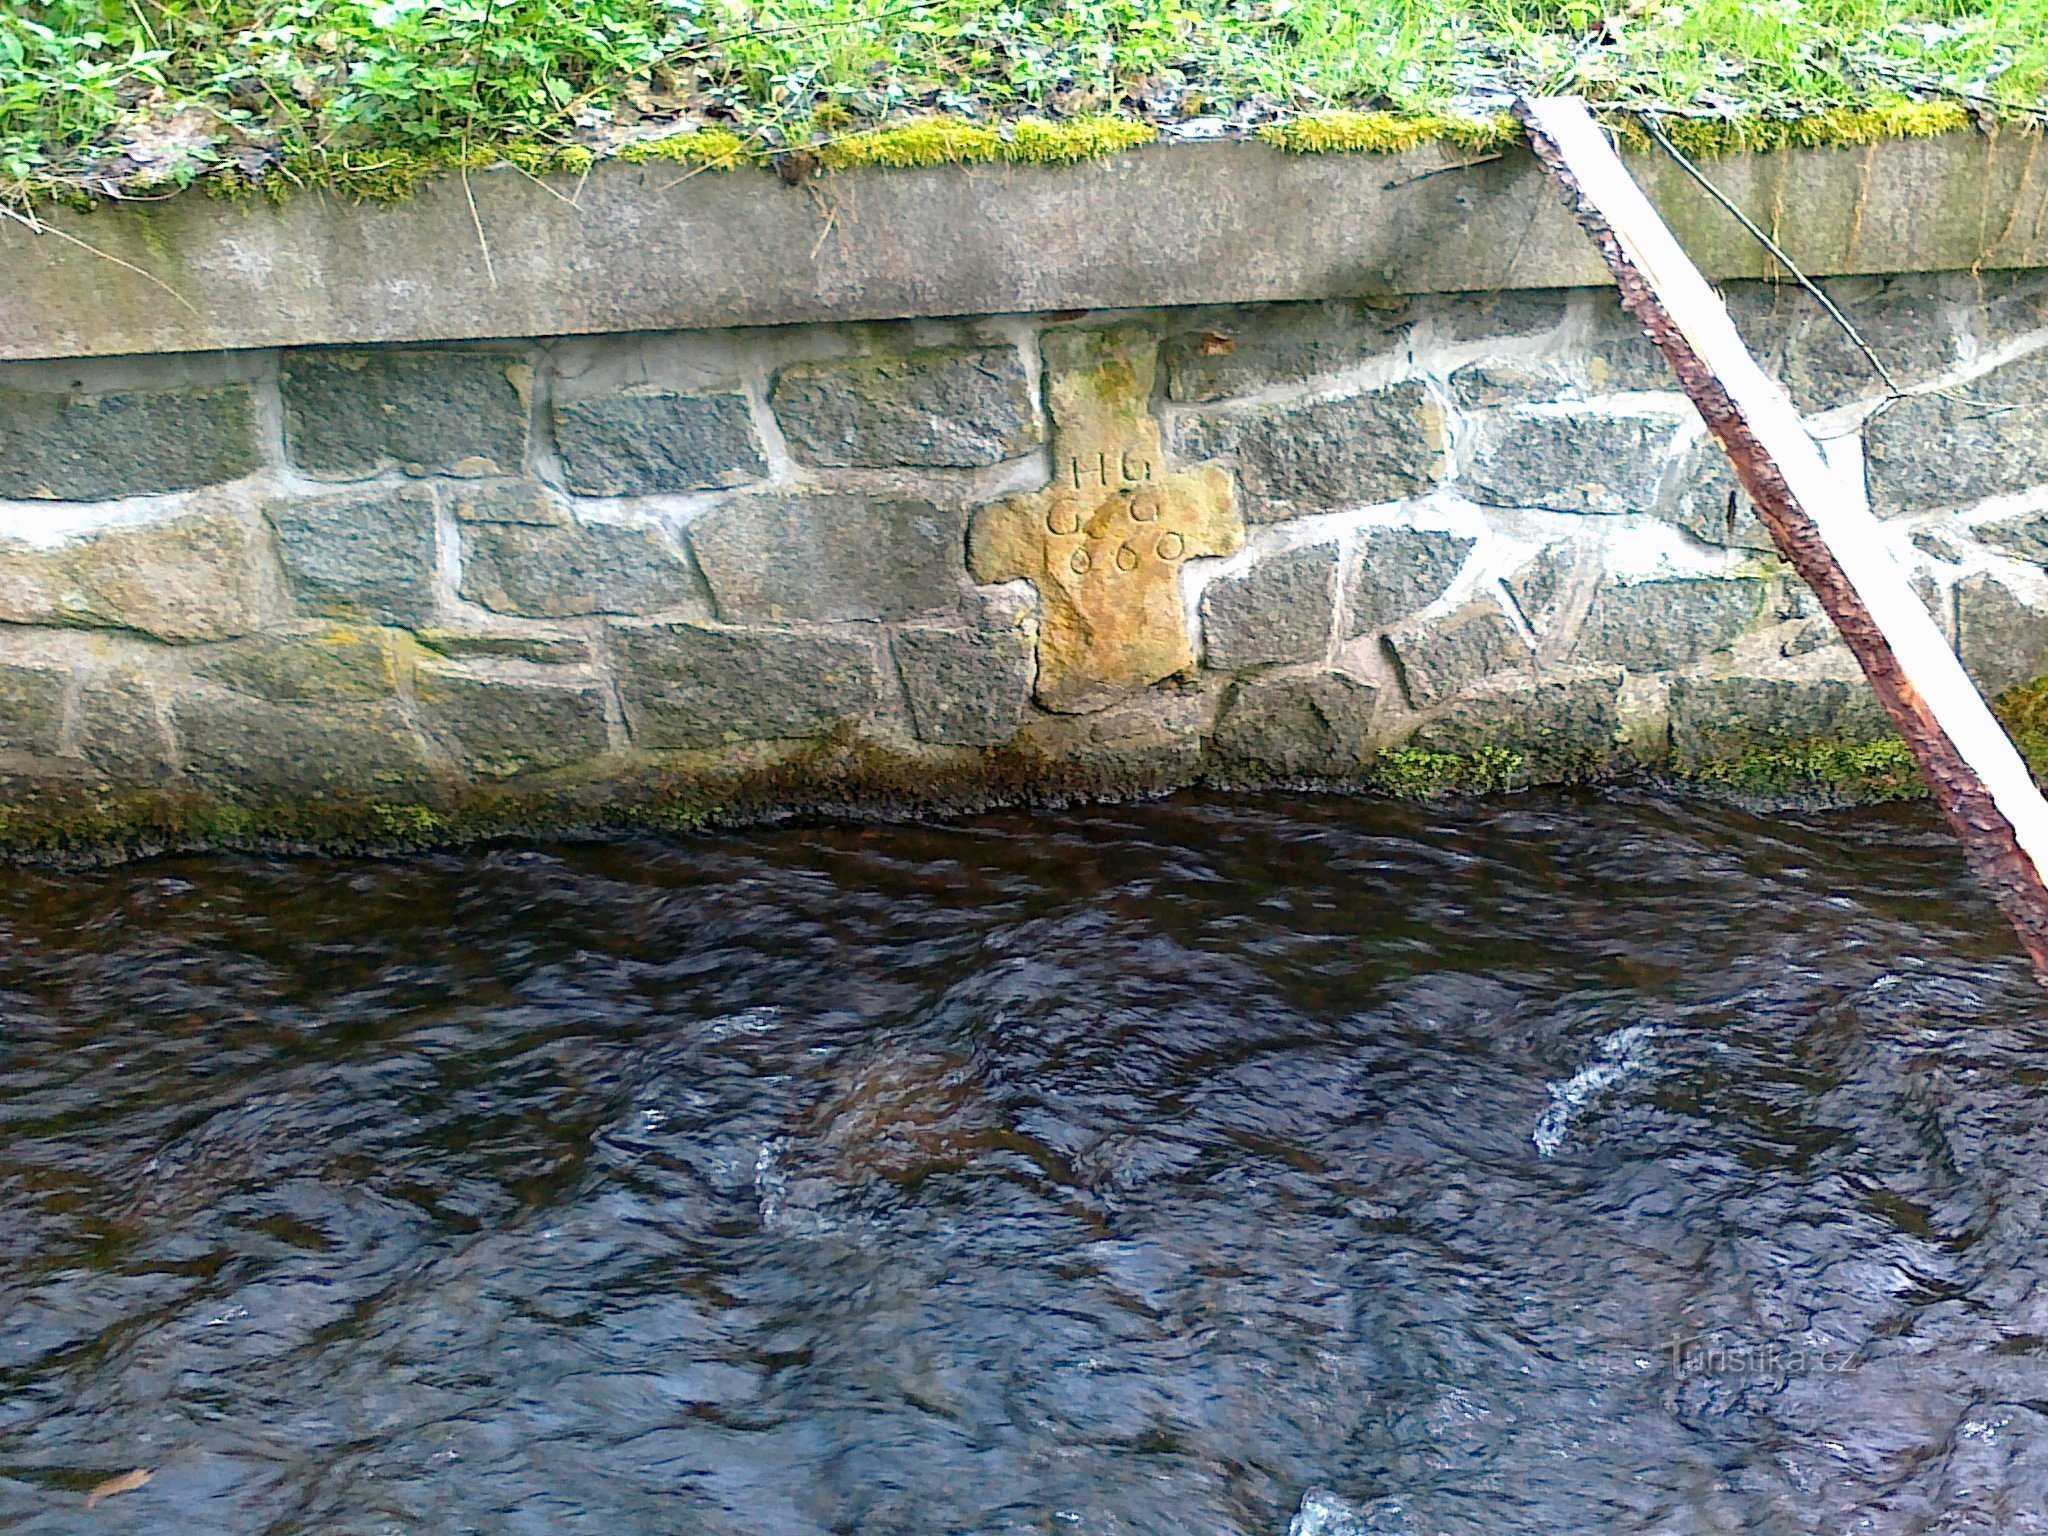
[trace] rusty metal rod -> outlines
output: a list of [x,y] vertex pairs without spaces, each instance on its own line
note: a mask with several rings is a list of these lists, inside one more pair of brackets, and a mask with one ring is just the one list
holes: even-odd
[[1623,307],[1642,325],[1725,452],[1778,550],[1817,596],[1911,751],[1975,873],[2005,912],[2043,985],[2048,987],[2048,809],[2021,758],[1887,551],[1867,506],[1827,463],[1784,390],[1758,367],[1721,303],[1633,180],[1582,101],[1525,97],[1516,104],[1534,152],[1615,277]]

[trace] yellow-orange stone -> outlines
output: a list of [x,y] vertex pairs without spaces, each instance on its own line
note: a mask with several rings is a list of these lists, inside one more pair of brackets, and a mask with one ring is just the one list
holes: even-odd
[[1055,476],[1046,488],[980,509],[969,529],[969,565],[977,582],[1030,581],[1041,595],[1036,696],[1045,708],[1070,714],[1098,710],[1193,665],[1180,576],[1186,558],[1234,554],[1246,541],[1229,474],[1215,466],[1173,471],[1166,466],[1158,425],[1149,410],[1157,357],[1157,340],[1137,327],[1108,330],[1049,333],[1041,340]]

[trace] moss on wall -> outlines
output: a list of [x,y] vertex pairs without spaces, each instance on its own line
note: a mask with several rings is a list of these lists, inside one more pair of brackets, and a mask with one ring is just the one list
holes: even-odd
[[[1914,102],[1901,97],[1866,108],[1834,108],[1792,118],[1756,115],[1739,118],[1659,118],[1657,122],[1671,142],[1689,155],[1709,157],[1728,153],[1773,151],[1787,148],[1861,146],[1895,139],[1928,138],[1973,129],[1969,112],[1954,102]],[[1625,138],[1643,148],[1650,147],[1647,135],[1626,118],[1621,120]]]
[[1401,747],[1378,754],[1364,774],[1365,786],[1389,796],[1406,799],[1435,799],[1454,794],[1496,793],[1522,787],[1527,784],[1526,761],[1520,753],[1497,747],[1482,747],[1470,753],[1451,753]]
[[[1028,117],[1000,123],[934,114],[896,125],[852,131],[782,147],[723,128],[701,128],[628,142],[611,156],[628,164],[667,162],[713,170],[766,165],[791,153],[808,153],[826,170],[911,168],[980,163],[1072,165],[1159,141],[1157,125],[1109,113],[1063,119]],[[364,201],[395,201],[410,195],[432,177],[508,164],[531,176],[582,176],[603,156],[588,146],[530,141],[479,144],[453,140],[403,149],[334,150],[318,144],[295,150],[255,183],[228,164],[206,172],[192,184],[210,195],[236,200],[259,194],[277,202],[299,190],[326,190]],[[1827,109],[1797,116],[1750,115],[1737,118],[1658,117],[1664,133],[1686,153],[1703,157],[1798,147],[1849,146],[1970,131],[1975,125],[1969,111],[1954,102],[1918,102],[1899,97],[1868,107]],[[1509,113],[1478,118],[1430,110],[1376,111],[1333,109],[1306,112],[1257,128],[1258,139],[1288,154],[1396,153],[1435,143],[1470,154],[1519,145],[1523,130]],[[98,199],[76,187],[32,181],[16,189],[17,198],[93,207]],[[1652,142],[1632,113],[1607,112],[1602,120],[1629,148],[1648,150]],[[822,113],[810,126],[827,134],[836,124]],[[2041,131],[2033,119],[2013,119],[2015,131]]]
[[1771,747],[1751,748],[1737,757],[1707,761],[1685,775],[1691,782],[1749,800],[1776,803],[1873,804],[1922,799],[1929,793],[1905,742],[1895,735],[1868,741],[1851,743],[1814,738]]
[[746,143],[736,134],[724,129],[702,129],[694,131],[629,142],[618,153],[619,159],[631,165],[659,161],[722,170],[734,169],[750,158]]
[[1334,110],[1307,113],[1259,128],[1257,137],[1274,147],[1292,153],[1393,153],[1432,143],[1444,143],[1463,150],[1480,151],[1521,142],[1523,131],[1512,115],[1502,114],[1481,120],[1438,113]]
[[997,127],[943,115],[933,115],[900,125],[857,132],[826,141],[816,148],[820,163],[828,169],[911,168],[950,164],[994,162],[1061,164],[1080,162],[1153,142],[1159,136],[1155,127],[1132,119],[1106,115],[1055,121],[1027,118],[1010,125],[1007,133]]

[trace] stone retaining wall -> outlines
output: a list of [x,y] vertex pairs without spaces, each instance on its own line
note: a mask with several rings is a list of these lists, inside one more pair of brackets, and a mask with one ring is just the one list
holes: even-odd
[[[1658,770],[1766,793],[1891,793],[1912,780],[1871,695],[1809,595],[1775,557],[1661,362],[1600,289],[338,350],[313,349],[0,364],[0,837],[19,850],[266,839],[391,841],[508,828],[683,823],[814,806],[894,809],[1138,791],[1189,783],[1331,780],[1409,792]],[[1739,323],[1860,485],[1977,679],[1995,693],[2048,675],[2048,273],[1853,278],[1835,287],[1861,331],[1917,395],[1892,402],[1849,341],[1796,289],[1755,282],[1730,289]]]

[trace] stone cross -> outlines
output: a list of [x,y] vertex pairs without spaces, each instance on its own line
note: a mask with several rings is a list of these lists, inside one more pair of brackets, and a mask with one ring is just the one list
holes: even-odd
[[1041,595],[1036,696],[1044,708],[1068,714],[1098,710],[1191,666],[1194,660],[1179,577],[1185,559],[1235,553],[1246,541],[1229,474],[1214,465],[1173,471],[1165,463],[1159,428],[1149,409],[1157,356],[1157,339],[1135,327],[1106,330],[1049,333],[1041,339],[1055,476],[1043,490],[983,507],[969,528],[969,566],[978,583],[1029,580]]

